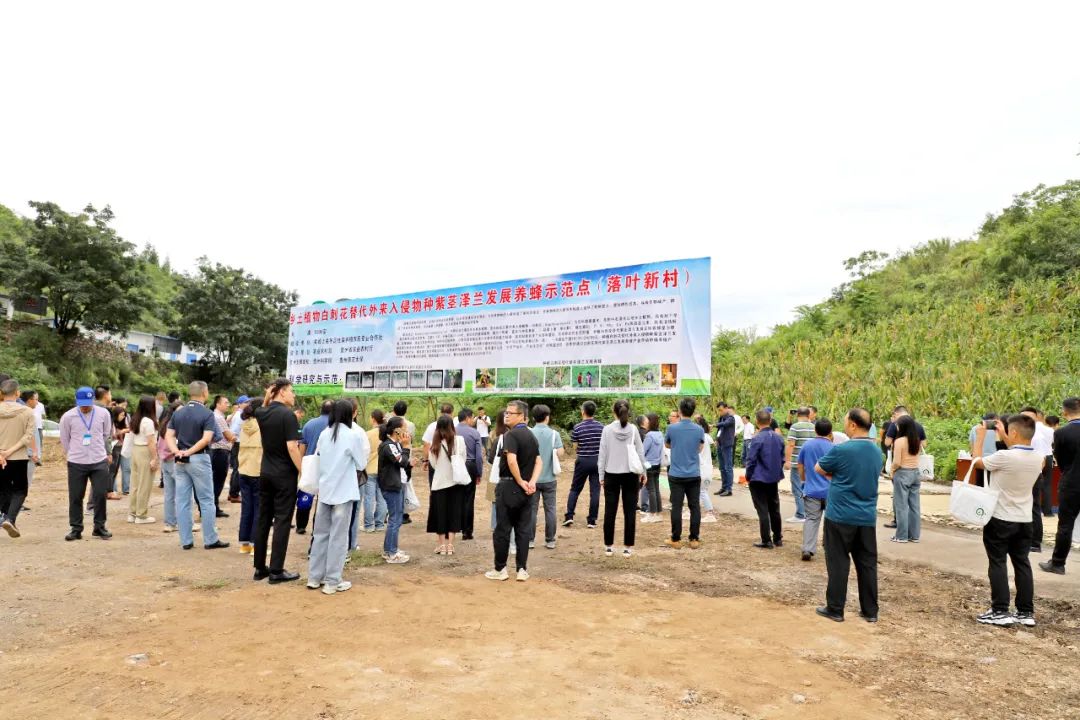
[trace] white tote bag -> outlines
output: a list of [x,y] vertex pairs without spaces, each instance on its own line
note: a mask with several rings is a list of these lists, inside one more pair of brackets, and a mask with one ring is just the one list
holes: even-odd
[[413,487],[411,480],[409,480],[403,483],[404,497],[404,512],[412,513],[420,509],[421,505]]
[[468,471],[466,464],[466,457],[464,453],[464,442],[455,437],[455,452],[451,457],[451,462],[454,484],[466,486],[472,484],[473,480]]
[[312,495],[318,494],[319,480],[319,457],[317,453],[303,457],[301,465],[301,470],[298,483],[298,489],[303,492]]
[[500,458],[502,447],[502,437],[500,436],[497,442],[494,458],[489,476],[489,483],[494,484],[498,484],[500,477]]
[[982,527],[986,525],[991,517],[999,498],[999,491],[968,484],[974,464],[973,462],[963,482],[953,481],[949,507],[951,515],[957,520],[963,523]]
[[633,435],[632,435],[629,442],[626,447],[627,451],[628,463],[629,472],[637,475],[641,475],[645,473],[645,469],[635,447]]
[[924,482],[933,480],[935,476],[934,456],[927,454],[921,454],[918,456],[919,464],[919,469],[918,467],[920,481]]

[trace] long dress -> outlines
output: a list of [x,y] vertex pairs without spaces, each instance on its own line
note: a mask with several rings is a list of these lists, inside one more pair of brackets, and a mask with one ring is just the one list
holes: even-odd
[[[438,457],[429,451],[429,462],[434,469],[432,484],[433,489],[430,498],[430,508],[427,520],[427,532],[442,535],[463,532],[466,507],[466,486],[452,483],[453,470],[449,454],[444,446]],[[455,454],[465,455],[465,446],[463,438],[455,437]]]

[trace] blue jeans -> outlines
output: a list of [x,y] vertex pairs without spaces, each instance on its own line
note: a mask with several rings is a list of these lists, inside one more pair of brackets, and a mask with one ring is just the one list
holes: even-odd
[[164,524],[173,527],[177,527],[177,516],[175,499],[176,495],[175,464],[175,460],[165,460],[161,462],[161,468],[164,491]]
[[254,544],[254,533],[258,510],[260,491],[259,477],[239,475],[239,484],[241,503],[241,512],[239,524],[238,540],[245,544]]
[[213,492],[213,479],[210,458],[206,453],[191,456],[189,463],[176,463],[175,469],[176,485],[176,509],[181,546],[193,544],[192,497],[193,488],[198,499],[202,520],[203,539],[205,545],[215,544],[219,539],[215,525],[216,515]]
[[398,552],[399,531],[402,524],[404,501],[403,491],[384,491],[383,494],[388,510],[386,533],[384,539],[384,554],[392,555]]
[[131,458],[120,455],[120,466],[122,481],[122,492],[127,495],[130,491],[131,467]]
[[920,492],[921,482],[918,469],[900,469],[893,474],[894,504],[897,528],[896,537],[902,540],[920,540],[921,522]]
[[802,518],[806,517],[803,489],[803,483],[800,477],[797,469],[793,463],[789,476],[790,478],[790,483],[796,506],[795,517]]
[[364,517],[364,530],[376,529],[381,531],[386,525],[387,504],[375,478],[371,477],[361,489]]
[[731,492],[733,488],[734,477],[733,473],[734,461],[734,446],[721,447],[717,451],[722,483],[721,491],[726,492]]

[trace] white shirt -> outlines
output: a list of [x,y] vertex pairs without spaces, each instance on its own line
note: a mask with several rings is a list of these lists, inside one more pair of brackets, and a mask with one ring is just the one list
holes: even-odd
[[44,405],[39,401],[37,405],[33,409],[36,421],[36,430],[43,430],[43,422],[45,417],[46,409]]
[[431,444],[434,438],[435,431],[436,427],[436,422],[432,422],[427,428],[423,434],[422,441],[425,443]]
[[838,445],[849,441],[850,437],[845,433],[838,431],[833,431],[833,441],[834,445]]
[[745,424],[739,415],[734,415],[735,421],[735,431],[736,435],[739,433],[744,431],[744,426]]
[[[148,418],[143,418],[137,432],[133,436],[132,444],[136,446],[147,446],[156,433],[155,429],[154,422]],[[125,446],[127,446],[127,439],[133,435],[130,432],[125,438]]]
[[489,435],[489,424],[487,420],[479,417],[477,417],[476,424],[476,428],[481,438],[487,438]]
[[991,516],[1001,520],[1027,524],[1032,521],[1033,501],[1032,488],[1042,472],[1044,458],[1030,448],[1015,446],[1007,450],[1001,451],[983,459],[984,466],[989,472],[989,487],[1000,492],[997,504]]
[[748,441],[752,439],[755,434],[755,430],[754,426],[750,423],[744,423],[743,430],[743,437],[744,441]]
[[703,481],[712,479],[713,475],[712,450],[711,450],[713,439],[706,434],[704,437],[704,442],[699,451],[699,463],[700,477]]
[[1041,422],[1036,422],[1035,434],[1032,441],[1032,446],[1036,455],[1044,458],[1053,454],[1053,445],[1054,433],[1053,429]]

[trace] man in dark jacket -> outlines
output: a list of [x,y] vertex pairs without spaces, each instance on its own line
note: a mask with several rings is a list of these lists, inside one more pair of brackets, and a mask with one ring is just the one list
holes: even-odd
[[764,409],[756,413],[756,421],[759,431],[751,444],[746,463],[746,475],[754,505],[759,520],[760,540],[754,547],[765,549],[782,546],[782,525],[778,489],[778,482],[784,478],[784,441],[779,434],[771,430],[772,414]]
[[725,403],[720,404],[721,414],[717,422],[717,457],[722,479],[722,487],[715,495],[722,496],[731,496],[732,492],[734,479],[733,474],[736,427],[735,409]]
[[1064,575],[1066,562],[1071,546],[1073,531],[1077,516],[1080,512],[1080,397],[1069,397],[1063,403],[1063,413],[1068,423],[1055,431],[1054,436],[1053,451],[1055,460],[1061,469],[1061,476],[1058,495],[1059,501],[1059,515],[1055,546],[1051,560],[1038,564],[1043,571]]

